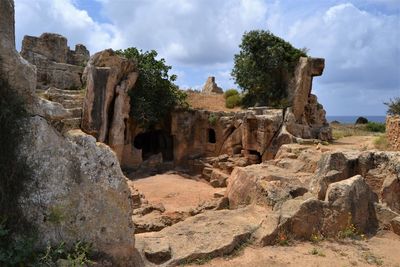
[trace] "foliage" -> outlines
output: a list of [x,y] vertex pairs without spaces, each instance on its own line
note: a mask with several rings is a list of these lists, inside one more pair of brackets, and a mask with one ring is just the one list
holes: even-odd
[[242,104],[246,107],[258,105],[266,105],[274,107],[278,106],[281,100],[287,98],[287,92],[288,80],[293,74],[296,65],[301,56],[306,56],[305,50],[300,50],[295,48],[289,43],[267,31],[258,30],[248,32],[243,35],[239,53],[234,56],[234,67],[231,73],[237,83],[244,93]]
[[91,263],[90,257],[92,256],[91,244],[80,241],[75,242],[69,249],[64,242],[62,242],[55,246],[49,246],[43,251],[38,251],[34,249],[36,238],[23,235],[17,238],[11,238],[11,231],[5,227],[5,221],[3,220],[0,224],[0,266],[7,266],[11,267],[24,266],[55,266],[58,260],[63,259],[67,264],[67,266],[84,266]]
[[180,90],[173,82],[177,79],[177,75],[169,75],[169,71],[172,67],[165,64],[165,61],[162,57],[160,60],[156,59],[158,53],[153,50],[144,52],[133,47],[122,50],[118,50],[117,54],[136,61],[139,69],[139,76],[136,82],[135,88],[131,93],[131,116],[138,122],[140,126],[147,129],[167,119],[172,109],[177,106],[187,107],[186,98],[186,94]]
[[208,121],[211,126],[215,126],[216,122],[217,122],[218,118],[215,114],[210,114],[208,118]]
[[228,89],[228,90],[224,92],[224,98],[226,99],[231,96],[238,95],[239,95],[239,92],[235,89]]
[[400,115],[400,97],[395,97],[394,99],[390,99],[389,102],[385,102],[384,104],[388,106],[387,114],[392,115]]
[[310,254],[311,255],[312,255],[324,257],[326,256],[323,251],[319,250],[319,249],[315,247],[309,252]]
[[240,95],[232,95],[227,98],[226,98],[225,102],[225,106],[228,108],[233,108],[241,105],[241,101],[242,99]]
[[32,176],[32,172],[25,160],[19,152],[20,143],[26,133],[21,126],[24,119],[28,117],[23,98],[16,91],[11,88],[3,74],[4,73],[0,73],[0,161],[0,214],[7,222],[6,228],[13,232],[23,230],[23,228],[29,228],[24,220],[20,210],[18,200],[24,192],[24,185]]
[[379,132],[384,133],[385,131],[385,127],[386,127],[385,123],[369,122],[365,125],[366,130],[372,132]]

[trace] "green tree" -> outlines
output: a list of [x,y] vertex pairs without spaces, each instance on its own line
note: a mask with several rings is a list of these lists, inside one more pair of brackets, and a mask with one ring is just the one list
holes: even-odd
[[400,97],[395,97],[394,99],[390,99],[389,102],[385,103],[384,104],[388,106],[387,114],[392,115],[400,115]]
[[295,48],[289,43],[267,31],[261,30],[256,30],[244,33],[240,47],[240,52],[234,56],[234,67],[231,74],[240,88],[242,89],[244,96],[241,103],[246,107],[258,105],[279,106],[283,104],[287,96],[287,90],[288,82],[294,71],[296,64],[301,56],[306,56],[306,49],[299,50]]
[[178,106],[187,107],[186,98],[186,94],[180,90],[173,82],[177,79],[177,75],[169,75],[169,71],[172,67],[165,64],[164,58],[156,59],[158,53],[153,50],[144,52],[133,47],[122,50],[118,50],[117,53],[129,59],[134,59],[137,63],[139,71],[139,76],[134,89],[130,94],[131,100],[131,116],[138,122],[140,126],[146,129],[150,128],[157,124],[164,122],[174,107]]

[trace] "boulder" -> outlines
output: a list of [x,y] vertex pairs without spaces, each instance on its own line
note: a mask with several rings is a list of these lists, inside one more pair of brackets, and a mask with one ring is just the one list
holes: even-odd
[[126,138],[125,134],[129,117],[130,105],[130,100],[129,93],[133,88],[136,82],[138,75],[136,64],[132,61],[119,56],[113,50],[109,49],[97,53],[91,57],[85,70],[84,75],[87,85],[87,90],[84,102],[81,128],[87,133],[92,135],[100,142],[104,142],[110,145],[116,153],[119,160],[121,160]]
[[218,87],[215,81],[215,77],[211,77],[213,76],[209,77],[208,77],[206,82],[202,90],[202,93],[207,94],[223,94],[223,92],[222,88]]
[[368,119],[364,117],[358,117],[355,123],[356,124],[367,124],[368,123]]
[[229,175],[217,169],[213,169],[212,174],[211,172],[210,183],[213,187],[226,187],[226,182],[229,176]]
[[400,176],[396,177],[397,176],[387,176],[383,183],[381,194],[382,202],[386,204],[389,208],[398,213],[400,213]]
[[391,225],[393,232],[399,235],[400,235],[400,216],[398,216],[394,218],[391,221]]

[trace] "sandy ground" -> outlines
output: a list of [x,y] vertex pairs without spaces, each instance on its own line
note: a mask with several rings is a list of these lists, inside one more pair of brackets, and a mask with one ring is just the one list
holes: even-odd
[[158,175],[152,176],[133,181],[134,185],[139,191],[143,193],[148,201],[153,204],[162,203],[164,206],[167,212],[178,211],[186,211],[197,206],[201,203],[209,199],[213,198],[214,192],[218,192],[222,189],[214,188],[204,182],[188,179],[176,174],[162,174]]
[[[369,266],[377,266],[400,267],[400,255],[399,251],[400,245],[400,237],[391,232],[383,232],[372,238],[364,241],[356,241],[352,240],[340,241],[323,241],[316,244],[309,242],[297,242],[290,246],[277,246],[258,248],[250,245],[242,250],[237,252],[236,255],[223,258],[217,258],[207,262],[203,262],[202,266],[223,267],[281,267],[285,266],[316,267]],[[190,266],[199,266],[197,265],[187,265]]]
[[232,109],[229,109],[225,107],[225,100],[223,94],[205,95],[206,94],[194,93],[190,93],[189,91],[187,101],[192,108],[209,110],[210,111],[215,111],[236,112],[241,110],[241,108],[240,107],[236,107]]
[[375,149],[374,142],[377,136],[373,136],[369,135],[371,136],[354,136],[344,137],[337,140],[334,140],[329,146],[335,149],[347,149],[366,150]]

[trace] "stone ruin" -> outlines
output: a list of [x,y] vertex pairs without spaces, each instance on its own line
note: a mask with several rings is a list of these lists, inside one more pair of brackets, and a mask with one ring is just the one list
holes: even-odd
[[[78,46],[74,52],[68,49],[66,39],[59,35],[45,34],[38,38],[26,37],[21,54],[34,64],[27,63],[15,50],[14,22],[14,0],[0,1],[0,45],[1,71],[7,74],[8,81],[26,101],[30,115],[24,125],[27,130],[26,138],[21,141],[21,150],[30,165],[36,167],[33,181],[27,185],[26,194],[21,201],[25,217],[37,227],[42,246],[62,240],[70,244],[79,238],[92,242],[95,250],[105,253],[116,266],[174,266],[195,260],[232,253],[235,248],[250,240],[256,245],[263,246],[275,244],[281,232],[290,233],[295,239],[308,239],[315,233],[334,235],[347,226],[350,219],[362,232],[373,233],[380,229],[391,229],[400,235],[400,156],[398,152],[367,151],[339,151],[321,145],[332,138],[331,130],[325,118],[325,111],[311,92],[313,77],[322,75],[325,60],[318,58],[301,58],[288,88],[290,107],[283,109],[261,107],[235,112],[214,112],[200,109],[174,110],[170,116],[170,123],[150,131],[143,130],[129,115],[130,109],[129,91],[135,90],[135,82],[139,74],[135,62],[120,57],[111,50],[104,50],[89,58],[83,46]],[[163,206],[149,203],[144,195],[136,190],[121,171],[146,167],[153,169],[164,162],[172,168],[180,169],[206,180],[214,187],[224,187],[223,191],[215,194],[213,199],[188,212],[168,213]],[[62,213],[61,220],[55,224],[48,219],[52,212]],[[212,92],[217,86],[212,78],[207,81]],[[84,86],[85,91],[75,90],[75,85]],[[66,124],[68,119],[76,119],[76,124]],[[389,135],[398,136],[397,132],[389,130]],[[79,66],[87,61],[85,70]]]
[[390,147],[394,150],[400,150],[400,116],[398,115],[396,116],[387,116],[386,121],[386,136]]
[[78,43],[75,47],[75,50],[70,50],[67,44],[67,39],[61,35],[50,33],[43,33],[40,37],[28,36],[24,37],[22,44],[21,56],[37,68],[37,87],[40,89],[46,89],[50,87],[55,87],[59,89],[78,89],[83,87],[83,83],[82,78],[83,70],[90,56],[89,52],[84,45]]
[[208,77],[204,86],[202,90],[202,93],[205,94],[223,94],[223,92],[222,88],[218,87],[218,86],[215,81],[215,77],[211,76],[212,77]]

